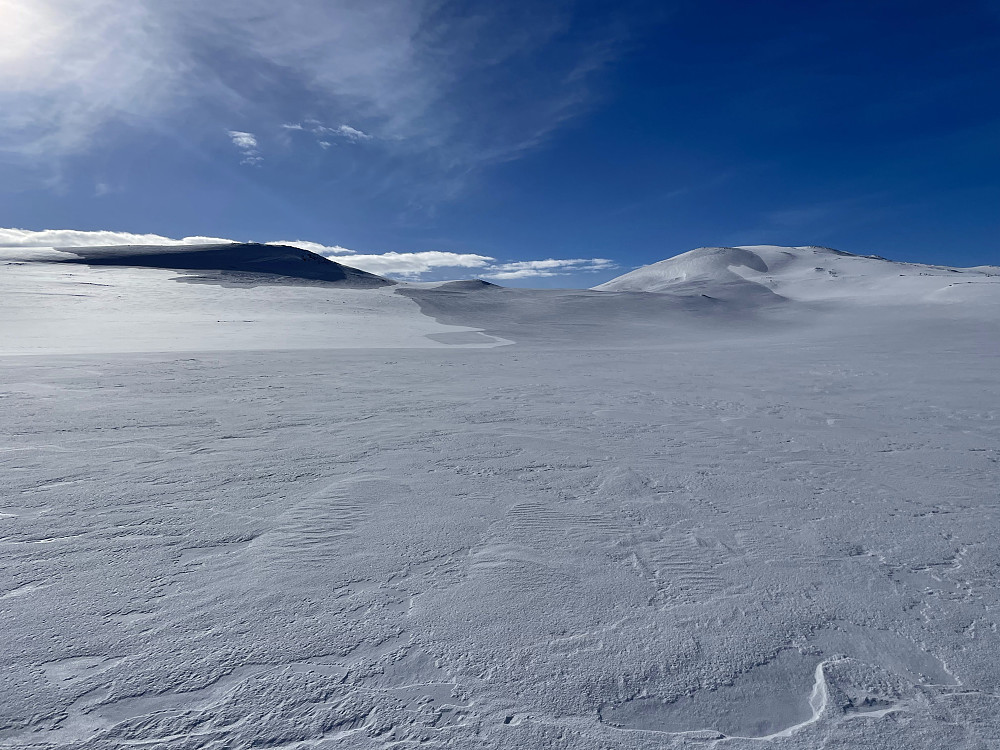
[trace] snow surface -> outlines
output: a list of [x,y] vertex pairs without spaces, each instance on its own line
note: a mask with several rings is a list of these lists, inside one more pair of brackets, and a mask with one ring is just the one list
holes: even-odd
[[[1000,645],[997,632],[1000,439],[1000,287],[992,273],[906,267],[812,248],[738,248],[742,253],[697,253],[685,283],[657,269],[669,292],[513,290],[471,283],[352,289],[329,284],[267,283],[222,271],[206,284],[157,268],[66,265],[55,251],[0,264],[1,346],[0,395],[0,620],[0,747],[93,748],[657,748],[996,748],[1000,742]],[[837,272],[816,281],[802,269],[808,262]]]

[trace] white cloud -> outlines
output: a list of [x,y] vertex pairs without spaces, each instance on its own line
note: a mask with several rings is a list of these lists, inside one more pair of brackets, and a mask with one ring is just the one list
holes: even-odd
[[238,148],[245,150],[256,149],[258,145],[256,138],[252,133],[236,131],[227,131],[234,145]]
[[240,151],[242,156],[241,163],[253,166],[260,164],[263,160],[258,149],[258,142],[254,134],[247,132],[231,130],[227,132],[234,146]]
[[[373,254],[362,254],[338,245],[332,246],[305,240],[280,240],[265,244],[298,247],[356,268],[381,275],[409,280],[417,280],[428,275],[441,276],[442,272],[459,273],[473,268],[480,277],[499,279],[514,279],[557,276],[615,268],[615,264],[607,259],[547,259],[497,263],[495,258],[479,254],[442,251],[388,252]],[[154,234],[139,234],[111,231],[53,230],[29,230],[0,227],[0,248],[39,248],[120,245],[172,245],[225,243],[237,241],[221,238],[193,236],[176,239]]]
[[334,132],[350,140],[356,141],[371,140],[372,136],[360,130],[354,128],[345,124],[340,126],[334,130]]
[[487,278],[502,280],[511,280],[527,278],[548,277],[561,275],[551,271],[528,269],[520,269],[522,270],[501,271],[484,274]]
[[318,143],[323,149],[327,149],[333,145],[331,141],[327,140],[331,136],[344,139],[354,143],[373,140],[374,136],[361,130],[345,124],[335,127],[327,126],[316,120],[310,119],[302,123],[286,123],[281,126],[285,130],[308,132],[315,136]]
[[111,231],[50,230],[28,230],[12,228],[0,228],[0,247],[34,248],[51,247],[70,247],[116,245],[172,245],[226,243],[234,240],[196,236],[174,239],[154,234],[140,234]]
[[603,271],[615,268],[616,264],[612,260],[600,258],[582,259],[552,259],[510,262],[491,266],[485,277],[497,279],[518,279],[536,277],[548,277],[568,275],[578,273]]
[[288,241],[282,240],[266,244],[293,246],[313,252],[338,262],[373,273],[407,279],[417,279],[423,275],[445,269],[487,268],[495,259],[491,257],[472,253],[458,253],[443,251],[398,252],[392,251],[379,254],[361,254],[341,246],[329,246],[314,242],[299,240]]
[[315,242],[300,240],[281,240],[265,243],[271,245],[280,245],[296,247],[325,256],[333,256],[338,255],[353,254],[355,251],[339,246],[328,246]]
[[425,274],[442,269],[475,269],[487,267],[493,259],[488,256],[466,253],[456,253],[440,251],[424,251],[407,253],[391,252],[375,255],[365,255],[355,254],[346,259],[332,256],[333,260],[373,273],[408,279],[416,279]]

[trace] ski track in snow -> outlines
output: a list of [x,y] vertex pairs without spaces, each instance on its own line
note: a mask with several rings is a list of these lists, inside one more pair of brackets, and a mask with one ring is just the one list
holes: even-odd
[[[139,350],[79,353],[0,357],[0,552],[1,748],[436,748],[835,748],[942,747],[977,750],[1000,746],[1000,645],[997,634],[997,479],[1000,462],[1000,318],[980,288],[960,307],[904,303],[816,308],[805,302],[751,309],[656,295],[483,289],[468,287],[321,292],[354,305],[342,320],[410,321],[364,347],[364,335],[340,332],[323,347],[200,352]],[[248,290],[181,284],[155,270],[127,273],[164,296],[202,291],[213,318],[252,299]],[[126,278],[110,270],[78,268],[84,283]]]

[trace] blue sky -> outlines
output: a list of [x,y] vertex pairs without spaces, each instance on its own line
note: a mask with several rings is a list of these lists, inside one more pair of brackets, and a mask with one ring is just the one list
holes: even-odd
[[959,265],[1000,264],[1000,1],[662,2],[575,0],[495,3],[440,0],[306,0],[284,3],[261,0],[5,0],[0,3],[0,227],[311,242],[388,274],[422,279],[487,276],[510,285],[590,286],[637,266],[704,245],[817,244],[904,260]]

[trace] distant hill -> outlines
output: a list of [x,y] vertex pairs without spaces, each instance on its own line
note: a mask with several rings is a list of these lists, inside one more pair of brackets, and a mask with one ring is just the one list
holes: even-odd
[[794,300],[811,301],[850,299],[856,302],[901,303],[925,299],[929,301],[953,301],[971,294],[986,294],[1000,299],[1000,267],[984,266],[966,269],[891,261],[877,256],[862,256],[822,247],[786,247],[762,245],[731,247],[702,247],[635,270],[595,287],[598,291],[670,293],[684,295],[697,294],[724,299],[751,302]]
[[439,291],[467,291],[496,290],[504,288],[499,285],[478,278],[476,279],[450,281],[438,284],[434,288]]
[[290,246],[249,243],[224,243],[218,244],[165,246],[149,245],[66,247],[57,250],[77,256],[60,262],[79,263],[95,266],[113,266],[158,268],[190,271],[259,274],[331,283],[350,288],[369,288],[393,285],[394,281],[332,261],[316,253]]

